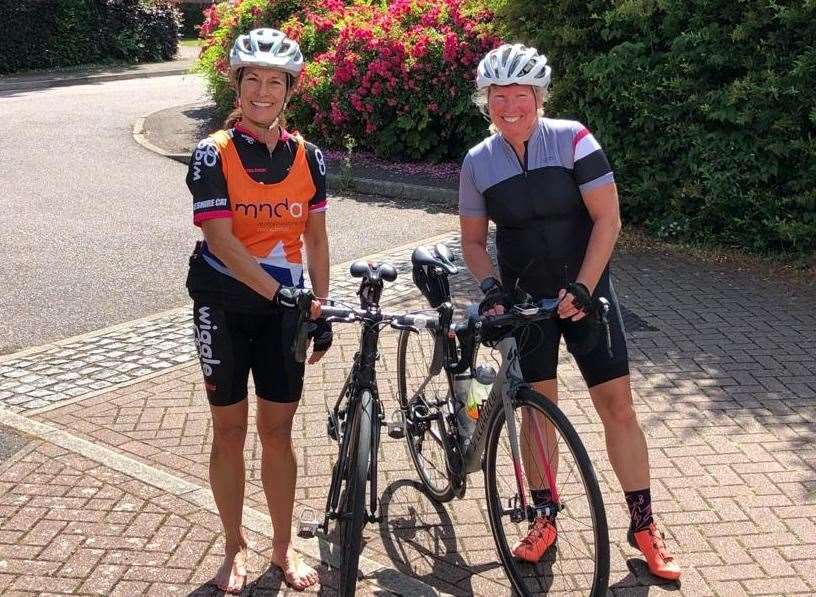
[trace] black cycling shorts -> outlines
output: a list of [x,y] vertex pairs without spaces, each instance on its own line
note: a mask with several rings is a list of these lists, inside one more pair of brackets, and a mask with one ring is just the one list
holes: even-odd
[[261,399],[281,403],[297,402],[301,398],[305,364],[296,362],[290,347],[294,336],[295,317],[285,313],[281,307],[262,314],[229,311],[202,301],[194,301],[194,334],[208,399],[213,406],[226,406],[238,403],[247,398],[249,373],[252,372],[256,395]]
[[[628,354],[623,323],[617,299],[609,275],[605,274],[599,282],[594,295],[606,297],[610,303],[609,320],[612,345],[612,358],[607,351],[606,340],[603,333],[601,340],[593,350],[583,355],[573,355],[587,386],[591,387],[629,374]],[[530,383],[556,378],[560,338],[566,328],[579,324],[565,319],[555,319],[537,322],[519,329],[515,334],[519,350],[521,368],[524,379]]]

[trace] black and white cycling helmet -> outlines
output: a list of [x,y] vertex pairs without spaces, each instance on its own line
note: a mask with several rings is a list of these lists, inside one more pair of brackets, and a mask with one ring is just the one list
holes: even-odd
[[493,85],[501,86],[514,84],[529,85],[546,89],[549,85],[551,73],[551,67],[547,65],[547,58],[535,49],[518,44],[505,44],[488,52],[478,65],[476,83],[477,88],[481,90]]
[[236,40],[230,53],[230,68],[233,73],[241,68],[250,66],[255,67],[274,68],[287,73],[297,78],[302,70],[304,63],[303,56],[298,44],[280,31],[272,28],[259,28],[239,36]]

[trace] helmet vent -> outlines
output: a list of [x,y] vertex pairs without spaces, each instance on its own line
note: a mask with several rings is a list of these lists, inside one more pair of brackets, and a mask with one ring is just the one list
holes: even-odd
[[507,72],[508,74],[513,73],[518,66],[521,57],[520,55],[516,55],[513,59],[510,64],[507,68]]

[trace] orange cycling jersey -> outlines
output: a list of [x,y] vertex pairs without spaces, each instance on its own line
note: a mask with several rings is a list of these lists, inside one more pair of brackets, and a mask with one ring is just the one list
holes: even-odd
[[[291,154],[286,170],[281,166],[283,177],[275,182],[263,182],[250,175],[265,169],[258,166],[269,162],[270,157],[261,143],[239,128],[216,132],[198,146],[201,154],[194,153],[187,182],[194,191],[194,221],[198,226],[204,221],[215,218],[232,218],[232,232],[266,271],[283,285],[302,286],[303,267],[301,238],[310,212],[325,210],[324,188],[322,197],[318,191],[313,170],[316,164],[322,179],[325,171],[322,154],[314,147],[313,154],[307,155],[307,145],[302,138],[285,133],[275,151]],[[204,244],[200,253],[207,264],[222,274],[232,276],[228,269]],[[207,191],[196,193],[197,183],[208,176],[223,185],[214,192],[212,183],[206,187]],[[221,172],[208,171],[218,162]],[[240,142],[243,154],[238,151],[236,141]],[[221,193],[226,197],[212,196]],[[315,156],[314,162],[307,158]]]

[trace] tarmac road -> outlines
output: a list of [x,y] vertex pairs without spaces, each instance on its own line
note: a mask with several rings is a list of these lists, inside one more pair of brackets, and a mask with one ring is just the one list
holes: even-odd
[[[138,318],[185,304],[188,299],[183,285],[187,255],[198,233],[192,225],[190,199],[184,181],[186,167],[138,146],[131,137],[134,120],[163,108],[205,100],[203,81],[193,76],[169,76],[23,91],[0,91],[0,139],[0,185],[5,199],[0,219],[0,355]],[[387,199],[330,197],[329,219],[333,262],[337,263],[443,232],[457,225],[454,215],[405,208]]]

